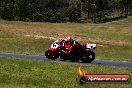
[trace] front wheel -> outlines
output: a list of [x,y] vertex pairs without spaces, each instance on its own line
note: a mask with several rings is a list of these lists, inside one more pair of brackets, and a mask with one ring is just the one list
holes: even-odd
[[46,58],[54,60],[55,58],[56,60],[56,57],[54,53],[52,51],[48,50],[45,52],[45,54]]
[[82,60],[83,62],[87,63],[91,63],[95,58],[95,53],[92,51],[88,51],[87,53],[83,55]]

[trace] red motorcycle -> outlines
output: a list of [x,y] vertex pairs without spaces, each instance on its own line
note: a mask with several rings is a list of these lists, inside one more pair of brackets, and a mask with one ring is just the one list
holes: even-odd
[[58,40],[56,41],[52,44],[50,48],[48,48],[48,49],[45,53],[46,58],[54,60],[55,59],[59,58],[65,60],[77,61],[81,60],[81,61],[90,63],[91,62],[95,59],[95,53],[93,52],[93,48],[94,49],[96,48],[96,44],[87,44],[81,45],[78,43],[72,44],[68,44],[60,43]]

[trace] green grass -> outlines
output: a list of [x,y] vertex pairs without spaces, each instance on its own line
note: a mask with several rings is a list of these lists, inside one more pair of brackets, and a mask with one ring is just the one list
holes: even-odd
[[0,52],[4,52],[11,53],[11,52],[15,53],[28,54],[34,54],[39,55],[44,54],[44,53],[47,48],[48,47],[49,47],[52,42],[51,40],[47,39],[41,39],[27,38],[13,38],[9,39],[11,38],[7,38],[5,39],[0,39],[1,43],[0,44]]
[[[44,55],[44,51],[49,47],[54,40],[50,39],[48,39],[48,37],[56,38],[63,38],[66,36],[74,36],[76,40],[83,44],[86,43],[95,43],[97,44],[97,48],[95,49],[96,55],[97,58],[102,59],[118,60],[123,61],[132,61],[132,16],[131,16],[126,19],[121,20],[103,24],[92,24],[88,23],[84,24],[74,23],[48,23],[34,22],[30,22],[10,21],[6,21],[0,20],[0,52],[19,53],[26,54],[24,53],[33,54]],[[30,37],[26,37],[25,35],[30,35]],[[34,36],[40,36],[40,38],[37,38]],[[47,37],[47,38],[41,38],[42,37]]]
[[[14,59],[0,58],[0,88],[111,88],[109,87],[118,88],[130,88],[132,87],[132,83],[128,84],[88,84],[80,85],[76,83],[76,78],[77,78],[79,74],[78,69],[80,65],[76,63],[69,63],[57,62],[40,60],[36,61],[37,60],[22,60]],[[82,65],[84,69],[85,69],[87,74],[126,74],[130,74],[132,77],[132,70],[128,68],[122,68],[112,67],[97,65],[92,65],[86,64],[88,65]]]

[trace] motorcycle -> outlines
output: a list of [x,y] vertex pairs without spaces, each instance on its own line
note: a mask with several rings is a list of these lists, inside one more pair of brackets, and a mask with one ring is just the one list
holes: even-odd
[[96,48],[96,44],[86,44],[82,45],[78,43],[72,44],[66,44],[62,43],[60,44],[58,40],[54,42],[48,49],[45,53],[46,58],[54,60],[55,59],[59,58],[63,60],[79,61],[80,60],[84,62],[91,63],[95,58],[95,53],[92,51]]

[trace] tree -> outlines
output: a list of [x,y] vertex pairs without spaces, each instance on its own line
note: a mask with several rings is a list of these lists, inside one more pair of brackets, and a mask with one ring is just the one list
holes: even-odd
[[78,20],[81,16],[81,4],[80,0],[70,0],[68,10],[67,11],[70,22],[77,22]]
[[7,20],[13,20],[14,19],[13,8],[13,3],[7,3],[7,4],[4,2],[0,4],[0,10],[1,14],[0,12],[0,17]]

